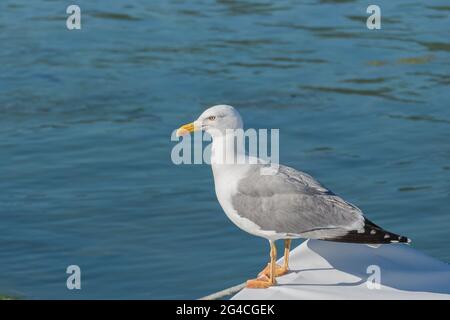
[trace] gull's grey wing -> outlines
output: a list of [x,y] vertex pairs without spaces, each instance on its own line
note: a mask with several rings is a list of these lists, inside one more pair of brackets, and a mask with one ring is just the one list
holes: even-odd
[[261,175],[260,165],[253,165],[245,177],[239,181],[237,193],[232,196],[232,205],[239,215],[250,220],[256,224],[263,230],[289,234],[295,236],[327,240],[350,242],[375,243],[385,243],[393,241],[405,242],[402,237],[384,230],[364,218],[360,209],[344,200],[323,186],[308,174],[280,165],[278,172],[272,175]]

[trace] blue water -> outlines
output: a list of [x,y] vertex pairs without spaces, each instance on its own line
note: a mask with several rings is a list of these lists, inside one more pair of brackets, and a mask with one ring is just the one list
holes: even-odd
[[[214,196],[211,169],[206,165],[175,166],[170,160],[172,130],[196,117],[207,106],[224,103],[236,106],[250,128],[280,128],[281,162],[309,172],[340,195],[362,208],[370,219],[388,229],[412,237],[414,247],[444,261],[450,262],[450,66],[450,7],[447,1],[377,0],[382,10],[382,30],[370,31],[365,26],[366,8],[372,2],[345,0],[273,1],[141,1],[76,1],[82,12],[82,30],[66,30],[66,4],[56,1],[1,0],[0,11],[0,293],[27,298],[138,298],[197,298],[251,278],[267,262],[267,242],[241,232],[225,217]],[[69,291],[66,287],[66,266],[78,264],[82,271],[82,290]]]

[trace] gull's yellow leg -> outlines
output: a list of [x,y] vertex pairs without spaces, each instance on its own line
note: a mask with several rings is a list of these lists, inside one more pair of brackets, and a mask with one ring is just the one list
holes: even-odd
[[[291,239],[286,239],[284,242],[284,262],[283,266],[277,265],[276,266],[276,271],[275,273],[276,277],[281,276],[285,274],[289,271],[289,256],[291,243]],[[258,277],[262,277],[264,276],[269,277],[270,273],[270,262],[258,275]]]
[[275,281],[276,273],[276,268],[277,264],[276,263],[277,255],[277,251],[275,243],[275,241],[270,241],[271,250],[270,253],[271,262],[270,263],[271,267],[269,280],[271,284],[272,285],[276,284],[276,279]]
[[277,269],[276,260],[277,252],[275,244],[275,241],[270,240],[270,262],[268,268],[269,266],[269,273],[268,277],[266,274],[261,275],[256,279],[248,280],[246,286],[248,288],[267,288],[277,283],[275,279],[276,275],[276,267]]
[[284,268],[284,273],[288,272],[289,268],[289,260],[290,248],[292,240],[290,239],[286,239],[284,243],[284,263],[283,270]]

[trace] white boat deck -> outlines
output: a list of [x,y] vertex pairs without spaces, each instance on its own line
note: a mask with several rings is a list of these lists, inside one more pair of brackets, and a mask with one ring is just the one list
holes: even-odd
[[[290,257],[291,272],[277,279],[277,285],[266,289],[244,289],[231,298],[233,299],[450,299],[450,265],[428,256],[404,244],[398,244],[382,245],[377,248],[366,245],[338,243],[313,240],[307,240],[293,250]],[[374,283],[379,274],[380,282],[379,289]]]

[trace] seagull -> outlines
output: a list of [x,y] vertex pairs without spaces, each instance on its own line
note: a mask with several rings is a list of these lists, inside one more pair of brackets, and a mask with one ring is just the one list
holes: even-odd
[[[325,187],[308,174],[280,164],[268,174],[264,169],[270,169],[269,164],[261,159],[247,155],[244,151],[235,150],[235,130],[243,130],[243,121],[237,110],[230,105],[218,105],[207,109],[194,122],[181,126],[176,132],[177,137],[201,130],[207,132],[212,137],[211,160],[216,196],[227,217],[239,228],[253,235],[268,239],[270,246],[270,261],[257,277],[246,282],[247,288],[267,288],[276,284],[276,278],[289,272],[289,253],[292,240],[300,238],[352,243],[373,244],[400,243],[410,243],[408,238],[385,230],[368,220],[359,208],[343,199]],[[284,256],[283,265],[276,265],[277,251],[275,243],[278,240],[284,240]],[[233,154],[232,161],[223,161],[229,154]]]

